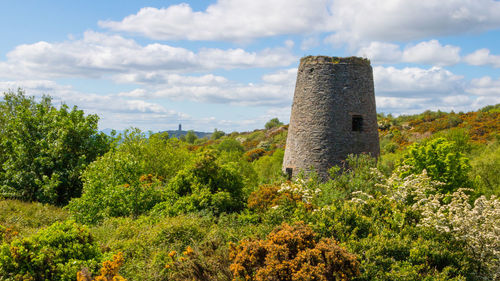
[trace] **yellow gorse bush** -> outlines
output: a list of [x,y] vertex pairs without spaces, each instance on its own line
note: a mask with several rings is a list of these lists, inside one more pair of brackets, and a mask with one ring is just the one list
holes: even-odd
[[100,270],[100,275],[93,278],[86,268],[82,270],[77,273],[77,281],[126,281],[126,279],[119,275],[118,272],[121,266],[123,265],[124,261],[123,253],[119,252],[118,254],[114,255],[112,261],[107,261],[103,262],[102,267]]
[[236,245],[232,245],[230,256],[233,262],[230,267],[235,281],[244,280],[253,281],[276,280],[284,281],[317,280],[327,281],[340,280],[346,280],[359,275],[359,263],[354,255],[349,253],[337,244],[334,239],[328,238],[316,242],[316,235],[311,228],[300,222],[292,226],[285,223],[269,234],[266,240],[245,240]]

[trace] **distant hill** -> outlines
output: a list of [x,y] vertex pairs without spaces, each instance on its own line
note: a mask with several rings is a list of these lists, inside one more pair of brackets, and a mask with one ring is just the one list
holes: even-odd
[[[178,138],[181,136],[186,135],[188,131],[182,130],[169,130],[167,131],[160,131],[159,133],[167,132],[170,137],[174,137]],[[210,138],[210,137],[212,133],[204,132],[194,131],[198,138],[202,138],[205,137]],[[111,132],[114,130],[110,128],[106,128],[100,131],[109,136],[111,136]],[[124,130],[115,130],[116,134],[116,135],[124,133]]]
[[[162,133],[165,132],[167,132],[169,136],[170,137],[174,137],[178,138],[188,133],[188,131],[182,130],[170,130],[166,131],[162,131]],[[205,137],[210,138],[210,137],[212,133],[205,132],[193,131],[196,135],[199,138],[203,138]]]

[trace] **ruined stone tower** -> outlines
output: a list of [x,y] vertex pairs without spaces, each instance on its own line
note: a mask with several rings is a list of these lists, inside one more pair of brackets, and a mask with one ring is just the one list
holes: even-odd
[[372,69],[369,60],[356,57],[346,57],[308,56],[302,58],[299,65],[283,164],[283,171],[290,176],[296,176],[301,170],[310,171],[312,167],[323,179],[327,178],[329,169],[335,165],[341,165],[343,160],[350,154],[368,153],[374,156],[378,156],[380,152],[378,134]]

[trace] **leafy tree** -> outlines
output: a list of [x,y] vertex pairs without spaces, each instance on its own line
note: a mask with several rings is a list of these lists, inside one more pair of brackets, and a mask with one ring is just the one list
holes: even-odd
[[226,134],[223,131],[219,130],[216,128],[215,128],[213,133],[211,134],[211,138],[212,140],[216,140],[220,138]]
[[162,200],[163,186],[183,168],[190,163],[192,157],[188,151],[185,144],[176,139],[166,139],[160,134],[154,134],[148,138],[138,130],[126,131],[121,137],[121,142],[120,146],[110,151],[89,165],[82,175],[83,183],[83,192],[81,198],[75,198],[69,203],[68,207],[72,214],[78,221],[88,223],[95,223],[109,217],[126,216],[132,215],[136,216],[147,211]]
[[191,143],[189,144],[194,144],[195,142],[198,138],[196,134],[195,134],[193,130],[189,130],[191,131],[188,131],[185,137],[186,142]]
[[410,146],[403,158],[401,165],[407,165],[411,167],[400,176],[406,176],[412,173],[419,174],[425,169],[431,178],[438,181],[444,182],[446,184],[439,190],[443,193],[453,192],[461,187],[466,187],[470,186],[470,182],[468,176],[470,169],[469,160],[459,151],[454,142],[450,142],[443,138],[437,138],[424,143],[416,143]]
[[234,166],[229,164],[223,165],[218,165],[216,154],[212,151],[202,151],[193,164],[178,172],[177,174],[167,186],[166,195],[166,201],[158,204],[154,208],[156,212],[172,215],[183,213],[202,211],[208,211],[217,214],[224,212],[231,212],[241,210],[244,204],[243,197],[243,178],[237,171]]
[[80,196],[82,187],[80,176],[86,166],[109,149],[111,141],[105,134],[98,132],[98,115],[84,115],[83,110],[78,110],[76,106],[70,110],[64,103],[58,110],[52,103],[50,97],[45,96],[37,103],[33,97],[26,97],[23,91],[19,89],[17,93],[9,92],[4,94],[3,101],[0,101],[0,195],[7,198],[16,198],[28,201],[36,201],[61,205],[65,204],[71,198]]
[[241,153],[245,150],[244,149],[240,142],[234,139],[230,138],[225,138],[227,139],[222,140],[220,144],[216,148],[220,151],[233,152],[237,152]]
[[269,129],[283,125],[283,123],[278,120],[280,119],[276,118],[274,118],[270,120],[265,124],[265,128],[268,129]]

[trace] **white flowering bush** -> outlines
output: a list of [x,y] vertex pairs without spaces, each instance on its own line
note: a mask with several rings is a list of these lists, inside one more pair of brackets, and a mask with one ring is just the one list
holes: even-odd
[[[436,193],[444,183],[432,180],[428,175],[425,169],[419,174],[410,174],[406,176],[401,176],[411,169],[411,166],[404,165],[397,168],[389,178],[381,181],[383,183],[375,184],[388,190],[391,198],[392,199],[407,205],[412,205],[425,199],[429,194]],[[375,174],[377,171],[373,171]]]
[[301,198],[304,203],[311,204],[314,197],[321,192],[317,185],[313,183],[313,180],[309,179],[308,180],[300,178],[293,181],[289,181],[285,182],[280,185],[280,189],[278,191],[279,194],[288,194],[286,193],[297,195]]
[[403,165],[397,170],[381,185],[392,191],[390,198],[405,204],[421,214],[419,226],[433,228],[444,233],[450,233],[455,239],[465,242],[468,253],[478,262],[477,277],[486,280],[500,280],[500,200],[493,195],[489,199],[484,196],[479,197],[471,205],[471,198],[466,192],[472,193],[472,189],[459,189],[451,194],[443,194],[438,192],[443,183],[431,180],[424,169],[421,174],[410,174],[402,178],[402,169],[408,169]]
[[470,205],[470,197],[465,193],[466,189],[459,189],[451,195],[451,199],[448,204],[442,203],[445,195],[439,194],[432,195],[413,206],[422,212],[423,218],[419,224],[423,226],[436,228],[437,230],[450,233],[457,239],[466,242],[468,252],[480,263],[477,274],[486,280],[500,280],[500,200],[494,196],[488,199],[484,195],[478,198]]

